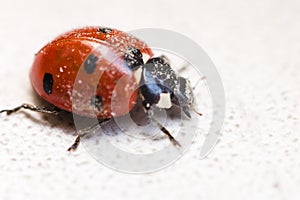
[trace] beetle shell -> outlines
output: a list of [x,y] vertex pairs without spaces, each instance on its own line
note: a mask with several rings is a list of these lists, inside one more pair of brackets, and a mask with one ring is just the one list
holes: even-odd
[[[114,29],[99,27],[90,27],[86,28],[76,29],[59,36],[40,50],[36,55],[31,69],[30,76],[31,82],[34,89],[44,100],[63,110],[69,111],[82,116],[104,118],[110,118],[114,116],[120,116],[125,114],[132,109],[136,102],[138,92],[136,89],[137,81],[132,71],[126,62],[126,50],[133,47],[139,50],[144,55],[151,57],[153,54],[149,47],[142,41],[126,33]],[[103,46],[111,50],[118,56],[117,60],[111,63],[98,51],[94,49]],[[118,83],[119,87],[114,88],[121,77],[122,84]],[[112,109],[112,98],[115,103]],[[76,78],[80,71],[80,79]],[[101,76],[99,80],[99,73]]]

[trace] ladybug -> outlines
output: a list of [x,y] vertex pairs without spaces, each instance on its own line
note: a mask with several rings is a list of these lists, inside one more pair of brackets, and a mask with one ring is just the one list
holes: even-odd
[[[29,104],[25,104],[10,110],[1,110],[0,113],[4,112],[8,115],[22,109],[28,109],[34,111],[51,114],[57,114],[61,111],[65,111],[72,112],[78,115],[88,117],[92,117],[96,116],[99,120],[100,124],[113,118],[127,114],[136,104],[139,97],[142,101],[143,109],[152,123],[159,127],[162,132],[166,134],[174,145],[181,146],[164,126],[152,117],[151,107],[155,106],[162,109],[168,109],[174,106],[180,107],[188,118],[192,117],[188,111],[194,110],[194,97],[192,88],[188,79],[178,76],[176,72],[171,67],[167,58],[163,56],[157,57],[153,57],[153,53],[146,43],[135,37],[127,33],[118,30],[105,27],[86,27],[69,31],[57,37],[51,42],[46,45],[36,54],[30,73],[30,78],[32,86],[36,93],[42,98],[54,106],[53,108],[45,108]],[[93,51],[97,47],[106,48],[113,52],[118,57],[115,61],[111,62],[107,59],[98,51]],[[80,138],[86,133],[84,131],[79,133],[74,143],[67,151],[75,151],[80,142]],[[118,81],[122,78],[121,87],[116,88]],[[81,69],[81,76],[79,80],[76,79],[77,75]],[[81,102],[74,102],[74,96]],[[112,104],[113,97],[116,103]],[[101,74],[100,80],[99,73]]]

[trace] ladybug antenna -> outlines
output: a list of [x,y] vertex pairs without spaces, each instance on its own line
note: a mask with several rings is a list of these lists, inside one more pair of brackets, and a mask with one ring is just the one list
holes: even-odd
[[191,110],[194,111],[197,115],[202,116],[203,114],[198,111],[194,108],[194,105],[193,107],[192,105]]
[[[192,88],[194,91],[195,89],[200,82],[206,78],[207,77],[203,76],[202,77],[198,79],[196,83]],[[194,106],[192,104],[191,109],[191,110],[195,112],[197,115],[202,116],[203,114],[196,110]]]
[[[190,63],[187,62],[181,66],[177,71],[177,73],[180,73],[186,70],[189,65],[190,67]],[[192,87],[193,91],[200,82],[201,81],[205,79],[207,77],[203,76],[202,77],[198,79],[196,83],[196,84]],[[164,57],[164,55],[163,55],[160,57]]]
[[205,75],[204,77],[203,75],[202,77],[198,79],[196,83],[192,88],[194,90],[202,80],[206,79]]
[[178,68],[177,73],[181,73],[186,70],[189,65],[190,67],[190,63],[186,62],[185,63],[181,65],[179,69]]

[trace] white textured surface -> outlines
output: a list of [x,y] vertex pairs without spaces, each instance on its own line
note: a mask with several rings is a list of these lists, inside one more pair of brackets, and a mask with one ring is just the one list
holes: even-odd
[[156,173],[143,175],[130,175],[113,171],[97,163],[81,148],[75,153],[71,155],[65,152],[66,148],[73,140],[73,130],[67,119],[59,126],[60,120],[50,117],[46,121],[41,115],[23,112],[9,117],[0,115],[0,199],[133,199],[196,199],[274,199],[300,199],[300,131],[299,124],[300,44],[300,1],[259,0],[249,1],[232,0],[226,1],[164,1],[153,0],[145,2],[128,0],[122,2],[93,0],[79,1],[20,1],[12,0],[1,2],[0,11],[0,69],[0,93],[1,97],[0,108],[8,108],[24,102],[34,102],[28,77],[28,71],[32,62],[34,53],[43,45],[59,33],[79,26],[92,25],[105,25],[125,30],[147,27],[167,28],[185,34],[200,44],[209,54],[217,66],[224,83],[227,99],[226,119],[223,132],[214,151],[205,160],[197,160],[202,143],[196,142],[183,158],[170,167]]

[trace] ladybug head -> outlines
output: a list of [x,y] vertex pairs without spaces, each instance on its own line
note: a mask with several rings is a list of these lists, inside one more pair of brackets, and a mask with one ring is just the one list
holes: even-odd
[[143,104],[146,109],[150,109],[152,105],[156,106],[163,109],[169,109],[174,105],[182,108],[185,114],[190,117],[188,110],[193,106],[194,100],[194,96],[190,84],[188,80],[182,77],[177,76],[176,72],[169,66],[168,60],[163,57],[155,57],[148,60],[146,64],[142,65],[142,69],[140,93],[143,100]]

